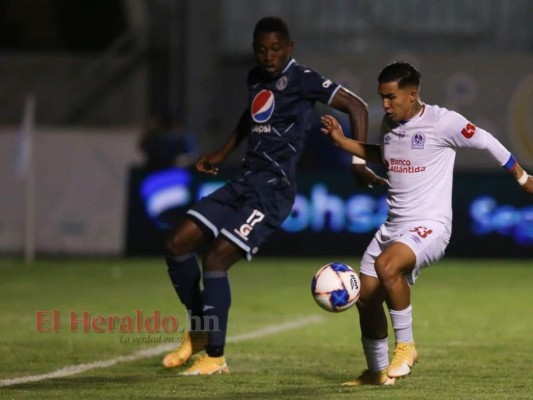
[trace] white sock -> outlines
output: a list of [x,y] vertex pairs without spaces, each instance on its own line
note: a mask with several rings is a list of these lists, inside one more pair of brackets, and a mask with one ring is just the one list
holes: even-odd
[[361,337],[364,352],[366,359],[367,365],[369,370],[373,372],[381,371],[387,368],[389,364],[388,357],[388,338],[380,339],[370,339]]
[[392,326],[394,330],[395,334],[396,343],[401,342],[414,342],[412,327],[412,306],[410,305],[403,310],[399,311],[394,310],[390,309],[389,312]]

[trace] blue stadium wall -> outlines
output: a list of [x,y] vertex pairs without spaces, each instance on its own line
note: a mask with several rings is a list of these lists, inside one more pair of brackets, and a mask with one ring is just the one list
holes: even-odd
[[[298,176],[298,194],[291,214],[277,233],[272,236],[259,252],[257,256],[361,256],[376,230],[387,217],[386,190],[382,187],[367,190],[359,188],[349,171],[328,172],[301,172]],[[450,257],[498,257],[529,258],[533,257],[533,205],[530,199],[503,170],[492,173],[459,172],[455,174],[453,203],[454,207],[453,235],[446,254]],[[164,243],[173,225],[196,200],[217,188],[237,171],[227,171],[214,178],[185,169],[173,169],[155,172],[148,172],[138,167],[130,171],[129,180],[126,241],[125,246],[126,256],[165,255]]]

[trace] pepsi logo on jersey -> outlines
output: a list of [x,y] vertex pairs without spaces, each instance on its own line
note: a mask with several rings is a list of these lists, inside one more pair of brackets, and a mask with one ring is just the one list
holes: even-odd
[[269,125],[255,125],[251,128],[251,132],[256,133],[270,133],[271,131],[271,126]]
[[256,94],[252,102],[251,107],[251,115],[253,120],[258,123],[263,123],[269,120],[273,113],[275,106],[275,101],[273,92],[266,90],[262,90]]

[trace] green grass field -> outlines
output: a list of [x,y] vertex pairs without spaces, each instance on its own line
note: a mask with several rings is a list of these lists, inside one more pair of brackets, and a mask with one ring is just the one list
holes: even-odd
[[[69,313],[89,312],[93,316],[134,316],[139,309],[146,317],[156,311],[183,321],[184,313],[170,283],[162,260],[59,260],[39,261],[30,266],[11,260],[0,260],[0,399],[305,399],[531,399],[533,391],[533,261],[477,260],[446,260],[423,272],[413,291],[414,324],[419,360],[411,375],[390,387],[341,387],[340,383],[355,377],[365,366],[355,308],[339,314],[330,314],[320,309],[312,300],[309,287],[312,275],[327,260],[319,259],[259,259],[249,263],[242,261],[231,272],[233,295],[226,355],[232,374],[207,377],[179,377],[174,370],[164,370],[160,365],[162,354],[156,354],[157,346],[178,340],[179,332],[142,333],[98,332],[70,332]],[[57,310],[61,316],[58,333],[37,333],[37,312]],[[61,369],[58,377],[38,378]],[[357,266],[356,258],[338,260]],[[140,350],[152,351],[154,355],[141,357]],[[89,369],[78,374],[81,364]],[[41,325],[50,328],[52,323]]]

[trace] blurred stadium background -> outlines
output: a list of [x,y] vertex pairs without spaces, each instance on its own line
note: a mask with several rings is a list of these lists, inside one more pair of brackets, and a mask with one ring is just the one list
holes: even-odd
[[[181,211],[237,168],[240,156],[236,153],[218,181],[207,180],[186,169],[153,174],[142,169],[143,155],[137,146],[144,124],[155,113],[179,109],[186,125],[195,133],[200,152],[211,151],[230,133],[245,103],[245,76],[252,64],[251,36],[256,20],[265,15],[280,15],[287,20],[296,43],[295,58],[352,89],[369,103],[372,141],[382,112],[376,89],[376,76],[384,65],[398,59],[410,61],[423,72],[422,100],[457,110],[491,132],[515,154],[525,168],[533,169],[533,2],[526,0],[290,0],[230,0],[208,1],[180,0],[118,0],[80,1],[58,0],[1,0],[0,15],[0,255],[25,255],[117,256],[162,254],[165,218]],[[345,167],[346,157],[316,137],[310,137],[300,173],[300,194],[293,214],[264,250],[265,255],[359,256],[384,216],[383,190],[362,191],[353,183]],[[487,256],[531,258],[533,254],[533,202],[486,157],[474,152],[464,152],[458,156],[455,195],[455,232],[448,254],[452,256]]]

